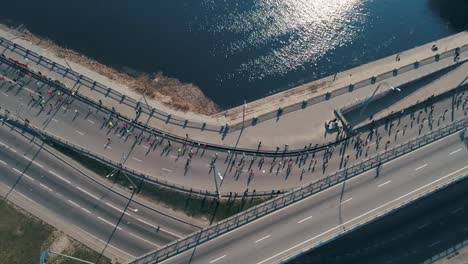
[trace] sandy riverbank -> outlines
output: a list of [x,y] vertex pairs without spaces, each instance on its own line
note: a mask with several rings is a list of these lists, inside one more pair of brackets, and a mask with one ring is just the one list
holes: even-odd
[[[26,29],[21,29],[22,38],[52,53],[57,56],[81,65],[86,67],[110,79],[123,84],[139,94],[144,93],[147,97],[158,101],[167,106],[176,110],[187,112],[187,111],[206,115],[211,115],[219,112],[219,107],[202,92],[200,88],[190,83],[181,83],[178,79],[166,76],[161,72],[149,74],[147,73],[136,72],[130,69],[117,69],[103,64],[93,59],[68,48],[62,47],[51,40],[33,34]],[[11,30],[7,25],[1,25],[7,27]]]

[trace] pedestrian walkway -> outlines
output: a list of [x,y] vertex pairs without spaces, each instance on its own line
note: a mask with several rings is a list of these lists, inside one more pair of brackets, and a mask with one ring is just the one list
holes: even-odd
[[[10,114],[20,117],[44,131],[117,164],[123,162],[126,167],[139,173],[143,173],[150,178],[173,185],[183,186],[187,189],[193,188],[194,192],[203,191],[229,193],[240,193],[248,189],[255,193],[285,190],[315,181],[339,169],[360,161],[421,134],[465,117],[468,101],[468,94],[458,95],[460,103],[453,115],[447,115],[447,109],[452,109],[452,100],[437,102],[431,110],[412,116],[408,113],[397,121],[377,127],[373,130],[355,136],[347,141],[319,152],[305,152],[293,157],[284,156],[281,149],[275,158],[260,155],[246,155],[230,152],[217,152],[189,142],[179,142],[169,141],[161,135],[148,131],[142,131],[133,123],[127,123],[104,111],[99,107],[93,108],[69,94],[61,94],[54,88],[40,83],[26,75],[21,75],[16,67],[7,67],[0,63],[0,71],[7,79],[0,82],[1,102],[4,111],[8,110]],[[255,147],[262,148],[261,143]],[[42,99],[47,102],[41,105]],[[440,115],[446,117],[436,119]]]
[[[150,117],[144,113],[138,115],[137,110],[106,96],[101,93],[64,79],[62,75],[35,64],[29,63],[29,67],[64,83],[70,88],[79,89],[80,94],[97,101],[132,119],[139,115],[138,120],[166,132],[191,139],[221,145],[255,149],[261,141],[261,148],[271,150],[288,145],[289,149],[298,149],[306,145],[324,144],[335,139],[336,135],[325,133],[325,123],[335,118],[333,110],[342,106],[353,100],[359,100],[371,94],[382,81],[380,76],[372,85],[372,76],[376,76],[394,69],[400,69],[396,75],[391,74],[385,77],[384,81],[390,83],[394,86],[398,86],[448,67],[457,63],[454,59],[455,55],[436,59],[436,54],[462,47],[468,43],[468,35],[464,32],[459,34],[437,41],[438,51],[433,51],[432,43],[395,55],[308,84],[268,97],[249,103],[245,108],[245,118],[243,118],[244,106],[237,107],[223,112],[213,117],[202,116],[192,113],[186,114],[164,108],[169,113],[186,116],[187,120],[192,119],[219,128],[220,130],[205,130],[170,124],[167,120]],[[276,113],[279,106],[283,108],[311,98],[322,98],[328,91],[333,96],[328,100],[319,100],[315,103],[309,102],[305,108],[281,115],[258,123],[254,126],[250,126],[252,118],[263,113]],[[72,62],[68,62],[17,37],[13,41],[32,49],[38,53],[52,60],[68,64],[75,70],[93,78],[99,75]],[[100,75],[98,80],[109,86],[125,90],[122,86]],[[20,55],[6,50],[5,55],[28,64]],[[459,57],[458,62],[468,59],[467,51],[462,51]],[[227,122],[231,128],[227,134],[219,133]],[[144,101],[141,96],[129,93],[128,96],[133,96],[138,100]],[[417,69],[413,69],[415,60],[421,62]],[[350,84],[355,84],[353,92],[348,92]],[[357,90],[358,83],[369,82]],[[242,130],[242,119],[247,119]],[[342,94],[335,97],[335,93]],[[313,92],[309,87],[314,87]]]

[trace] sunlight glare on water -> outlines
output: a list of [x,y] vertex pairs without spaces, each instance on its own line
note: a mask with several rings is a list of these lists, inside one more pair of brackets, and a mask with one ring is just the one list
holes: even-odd
[[[313,64],[321,56],[331,51],[336,47],[342,46],[352,41],[355,36],[361,31],[366,20],[366,14],[361,10],[363,0],[256,0],[251,8],[245,9],[237,5],[228,5],[232,10],[229,16],[211,17],[205,25],[212,34],[229,32],[234,35],[242,35],[247,37],[241,38],[236,38],[226,46],[224,52],[227,59],[255,51],[257,55],[246,61],[243,61],[235,71],[228,74],[229,78],[237,78],[241,75],[251,81],[265,78],[274,75],[282,75],[303,67],[306,63]],[[206,0],[203,4],[207,7],[215,9],[219,6],[218,0]],[[220,51],[212,51],[219,55]],[[259,55],[259,51],[265,51]]]

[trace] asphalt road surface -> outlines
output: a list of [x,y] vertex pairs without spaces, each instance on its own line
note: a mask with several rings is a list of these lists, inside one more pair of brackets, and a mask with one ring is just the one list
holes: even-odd
[[[26,83],[22,88],[17,84],[11,84],[6,81],[0,81],[0,101],[4,109],[8,109],[12,114],[28,120],[36,126],[95,153],[118,162],[123,159],[127,167],[159,179],[196,189],[215,191],[216,186],[210,164],[214,160],[219,173],[217,179],[221,192],[242,192],[246,190],[267,191],[290,188],[314,181],[344,166],[354,163],[378,152],[384,151],[387,140],[392,145],[399,144],[410,138],[418,135],[419,123],[411,122],[408,115],[393,126],[393,132],[388,133],[383,127],[378,128],[382,137],[380,144],[376,144],[376,136],[369,140],[368,147],[358,155],[351,145],[339,154],[341,146],[334,148],[334,153],[324,167],[324,152],[317,153],[314,157],[310,155],[294,158],[290,161],[286,159],[273,159],[265,158],[262,166],[260,166],[261,157],[256,157],[218,153],[218,159],[214,151],[205,151],[196,145],[192,146],[194,155],[189,168],[185,169],[189,150],[178,152],[182,145],[174,143],[171,151],[162,151],[167,141],[156,143],[156,136],[132,128],[131,124],[126,128],[124,123],[98,109],[89,109],[89,106],[68,95],[48,94],[50,88],[26,76],[17,80],[20,84]],[[453,107],[450,99],[435,105],[434,116],[434,128],[452,121],[452,114],[444,111]],[[423,125],[422,133],[429,131],[427,120],[428,113],[424,111],[417,117]],[[0,65],[0,67],[10,79],[18,79],[15,72]],[[457,107],[453,115],[454,120],[462,118],[464,114],[462,107]],[[39,107],[39,92],[46,101],[44,108]],[[288,175],[287,165],[291,161],[291,171]],[[362,134],[362,140],[366,139],[368,135]],[[466,100],[467,95],[462,96],[462,101]],[[108,126],[111,119],[112,126]]]
[[457,133],[440,140],[390,162],[382,166],[380,176],[376,177],[375,171],[366,172],[342,184],[335,186],[224,235],[174,257],[161,263],[254,263],[258,264],[277,263],[283,259],[316,245],[327,238],[331,238],[342,230],[347,229],[361,222],[415,197],[439,185],[468,173],[468,152]]
[[326,263],[331,264],[344,264],[365,263],[380,264],[389,263],[406,264],[421,263],[445,251],[468,238],[468,197],[466,193],[468,186],[468,178],[413,203],[383,218],[358,229],[325,245],[287,262],[291,264],[301,263],[316,264]]
[[[128,198],[120,195],[96,183],[77,170],[42,149],[40,140],[34,140],[39,146],[33,143],[24,136],[20,135],[20,131],[12,130],[4,124],[0,129],[0,183],[2,196],[14,186],[14,192],[25,197],[38,206],[44,208],[68,224],[79,228],[84,231],[83,234],[91,234],[102,241],[107,241],[128,202]],[[170,218],[136,202],[131,202],[116,230],[110,244],[131,257],[140,255],[193,232],[198,228]]]

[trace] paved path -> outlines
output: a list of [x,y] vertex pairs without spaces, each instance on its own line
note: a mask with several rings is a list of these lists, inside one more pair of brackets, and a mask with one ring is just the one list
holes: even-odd
[[[353,100],[362,98],[369,95],[380,82],[375,83],[351,92],[346,92],[329,100],[312,104],[304,109],[283,115],[277,120],[273,118],[253,126],[247,126],[242,130],[232,130],[223,138],[217,129],[212,131],[196,129],[167,124],[165,118],[150,118],[148,124],[164,131],[184,137],[188,134],[191,139],[229,146],[235,146],[255,149],[261,140],[263,149],[274,149],[288,143],[291,149],[301,148],[305,145],[312,144],[321,144],[330,141],[330,137],[324,138],[324,122],[334,119],[333,110]],[[340,73],[335,76],[331,76],[278,94],[249,103],[246,109],[246,120],[250,120],[254,116],[258,116],[262,113],[273,112],[279,107],[284,107],[331,91],[335,91],[371,77],[417,61],[421,61],[434,56],[435,52],[431,50],[433,42],[411,50],[400,53],[400,61],[395,61],[395,55]],[[78,88],[80,93],[95,100],[102,100],[103,104],[109,107],[114,107],[118,112],[131,118],[135,117],[135,110],[97,92],[79,85],[55,72],[38,65],[26,62],[24,58],[13,52],[6,50],[3,54],[28,64],[31,69],[38,70],[47,75],[64,83],[69,87]],[[149,104],[174,115],[178,115],[188,119],[206,123],[221,128],[227,121],[232,125],[242,123],[243,106],[228,110],[217,115],[213,118],[189,113],[185,114],[162,107],[159,103],[150,100]],[[446,67],[455,63],[452,56],[406,72],[383,80],[396,86]],[[125,94],[143,102],[142,98],[116,82],[99,75],[80,65],[68,62],[74,70],[99,81],[110,87],[114,87]],[[440,53],[468,43],[468,34],[464,32],[435,42],[439,48]],[[64,60],[20,38],[11,40],[54,61],[66,65]],[[467,51],[460,55],[460,62],[468,59]],[[0,30],[0,36],[12,37],[12,35]],[[457,80],[453,79],[451,86],[455,87]],[[147,117],[143,114],[140,118],[146,121]],[[310,87],[315,87],[314,91],[310,91]]]
[[[14,191],[7,197],[15,203],[19,202],[20,206],[24,206],[18,199],[26,199],[29,203],[25,209],[45,220],[53,225],[57,224],[59,229],[67,233],[79,233],[82,242],[93,241],[93,245],[100,249],[115,227],[128,202],[129,193],[124,191],[124,196],[119,195],[119,188],[108,189],[87,177],[83,173],[90,175],[95,178],[99,178],[77,164],[75,168],[50,154],[43,148],[39,147],[42,142],[35,140],[38,145],[31,142],[27,135],[20,135],[21,131],[12,130],[4,124],[0,129],[0,169],[2,176],[0,180],[0,190],[2,197],[14,186]],[[136,202],[131,202],[122,219],[110,244],[109,250],[125,260],[129,259],[159,247],[179,238],[198,230],[198,228],[170,218],[147,206],[147,202],[140,203],[141,199],[134,196]],[[156,233],[156,227],[160,225],[160,230]],[[45,145],[49,152],[50,147]],[[56,151],[51,151],[56,155]]]
[[381,174],[377,179],[374,171],[369,171],[344,183],[328,189],[276,212],[185,252],[160,263],[189,263],[209,263],[214,264],[231,263],[252,263],[261,264],[278,263],[283,259],[315,246],[356,225],[367,221],[391,208],[398,207],[402,203],[415,198],[422,194],[468,173],[467,150],[457,134],[435,142],[430,145],[383,165]]
[[[130,123],[127,128],[123,122],[118,123],[112,116],[112,127],[109,126],[109,115],[98,109],[89,109],[88,105],[65,95],[60,96],[56,94],[49,96],[47,92],[50,88],[31,80],[27,76],[17,80],[21,83],[27,83],[23,88],[7,81],[0,81],[0,98],[3,109],[9,109],[12,115],[28,118],[33,125],[92,152],[118,163],[125,157],[125,166],[160,180],[194,189],[215,191],[214,173],[210,166],[214,159],[217,168],[223,177],[222,183],[219,177],[217,181],[221,184],[220,191],[225,193],[234,192],[242,192],[247,189],[268,192],[272,190],[287,189],[314,181],[344,166],[349,165],[381,151],[387,146],[398,144],[430,129],[428,122],[429,112],[420,113],[418,120],[411,121],[410,116],[402,117],[399,124],[395,122],[388,131],[385,127],[379,127],[370,139],[366,134],[360,135],[362,141],[369,139],[367,146],[362,147],[359,156],[353,147],[355,139],[342,152],[343,144],[334,150],[330,150],[331,158],[326,158],[323,151],[317,153],[313,156],[304,154],[291,160],[266,158],[256,157],[239,155],[235,156],[224,153],[215,153],[198,146],[187,146],[185,152],[183,145],[174,143],[169,149],[168,141],[154,135],[133,128]],[[451,100],[446,100],[434,106],[433,118],[437,119],[433,124],[433,128],[449,123],[453,120],[444,110],[453,108]],[[466,103],[455,109],[454,120],[463,118],[468,105]],[[9,78],[18,79],[13,70],[0,67]],[[188,170],[185,166],[191,148],[194,153]],[[39,91],[47,102],[42,110],[39,104]],[[466,102],[468,94],[459,95],[459,101]],[[420,132],[420,123],[424,123]],[[181,155],[177,153],[181,147]],[[378,145],[376,138],[380,138]]]

